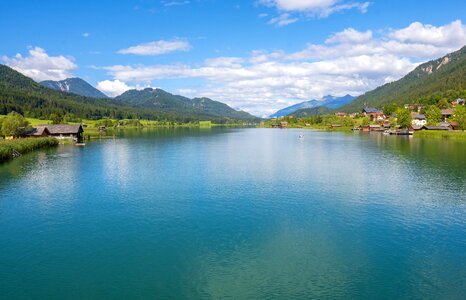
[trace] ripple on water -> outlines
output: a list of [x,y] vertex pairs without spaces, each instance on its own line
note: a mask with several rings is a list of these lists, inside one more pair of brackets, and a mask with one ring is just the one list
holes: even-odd
[[324,298],[379,298],[461,298],[461,286],[466,285],[466,218],[466,189],[464,145],[447,141],[420,142],[413,139],[385,138],[381,136],[306,131],[304,140],[296,138],[303,130],[267,130],[253,129],[233,130],[215,128],[208,132],[183,130],[141,131],[136,134],[124,133],[124,138],[89,144],[87,148],[64,147],[48,152],[38,152],[0,167],[0,293],[10,299],[62,299],[64,294],[76,299],[103,298],[271,298],[283,299]]

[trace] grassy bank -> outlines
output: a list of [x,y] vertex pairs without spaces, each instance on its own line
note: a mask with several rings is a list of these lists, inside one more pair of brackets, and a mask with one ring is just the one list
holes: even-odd
[[466,131],[442,131],[428,130],[425,130],[421,131],[417,131],[414,133],[414,137],[419,138],[426,138],[445,139],[451,139],[466,140]]
[[59,143],[57,139],[53,138],[24,138],[26,139],[6,140],[0,140],[0,163],[13,158],[15,152],[22,155],[35,150],[57,146]]

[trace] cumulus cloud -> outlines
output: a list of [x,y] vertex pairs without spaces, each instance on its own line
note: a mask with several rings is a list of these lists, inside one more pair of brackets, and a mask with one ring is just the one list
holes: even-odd
[[309,44],[303,50],[293,53],[278,50],[270,52],[264,51],[252,51],[248,57],[219,57],[208,59],[198,65],[181,64],[167,65],[118,65],[103,67],[115,80],[137,84],[143,82],[184,78],[195,78],[203,80],[204,84],[195,89],[189,89],[189,96],[205,96],[227,103],[233,107],[263,116],[293,103],[313,99],[318,99],[329,94],[340,96],[347,94],[358,95],[383,84],[401,78],[423,61],[441,56],[458,49],[466,44],[465,27],[459,20],[443,26],[422,25],[421,27],[434,33],[441,32],[436,38],[426,39],[408,37],[407,33],[414,23],[405,28],[379,33],[381,31],[359,31],[353,28],[349,28],[331,35],[322,44]]
[[72,71],[76,69],[77,67],[72,58],[61,55],[57,56],[49,56],[44,49],[37,47],[33,47],[28,51],[29,55],[27,56],[23,56],[19,53],[12,57],[3,56],[1,59],[5,64],[27,76],[32,78],[37,81],[50,80],[61,80],[72,77]]
[[342,31],[343,32],[336,33],[325,41],[327,44],[338,43],[363,43],[371,40],[372,38],[372,31],[369,30],[365,32],[360,32],[352,28],[349,28]]
[[293,16],[295,13],[307,16],[327,17],[332,14],[339,11],[354,9],[358,9],[362,13],[366,13],[370,4],[369,2],[352,2],[340,0],[259,0],[259,3],[271,7],[276,7],[281,14],[277,17],[273,18],[269,23],[273,24],[277,24],[281,26],[287,25],[295,22],[299,19]]
[[111,97],[114,97],[119,95],[131,89],[134,89],[135,87],[130,86],[125,83],[125,82],[118,80],[105,80],[97,83],[97,89],[98,89],[104,93]]
[[160,40],[142,44],[119,50],[118,53],[123,54],[146,55],[153,55],[151,56],[166,54],[171,52],[182,51],[189,51],[192,47],[188,41],[181,39],[175,39],[171,40]]
[[398,30],[393,30],[390,35],[390,38],[403,43],[420,44],[428,44],[441,47],[446,46],[452,46],[457,47],[463,45],[466,38],[466,28],[459,19],[458,20],[444,26],[437,27],[430,25],[425,25],[419,22],[413,23],[406,28]]

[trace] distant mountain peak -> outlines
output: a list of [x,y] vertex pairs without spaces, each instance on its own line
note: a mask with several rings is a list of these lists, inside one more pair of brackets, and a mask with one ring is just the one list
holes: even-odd
[[276,112],[270,116],[272,118],[277,117],[281,117],[289,115],[294,113],[299,110],[304,109],[311,109],[317,107],[324,107],[332,109],[338,108],[343,106],[347,104],[352,101],[354,97],[348,94],[347,95],[340,97],[329,95],[325,96],[320,100],[313,99],[313,100],[303,102],[287,107]]
[[50,80],[40,82],[41,85],[58,91],[75,94],[83,96],[98,98],[108,98],[106,95],[82,79],[77,77],[73,77],[58,81],[54,81]]

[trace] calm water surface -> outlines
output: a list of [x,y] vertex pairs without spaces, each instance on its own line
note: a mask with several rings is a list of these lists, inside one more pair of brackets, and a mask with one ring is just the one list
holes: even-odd
[[[445,299],[464,299],[466,288],[466,142],[422,140],[371,135],[288,130],[246,129],[181,129],[177,130],[125,131],[119,139],[88,143],[85,148],[65,147],[31,154],[0,166],[0,299],[132,299],[229,298],[306,299],[310,298]],[[302,132],[305,139],[297,139]]]

